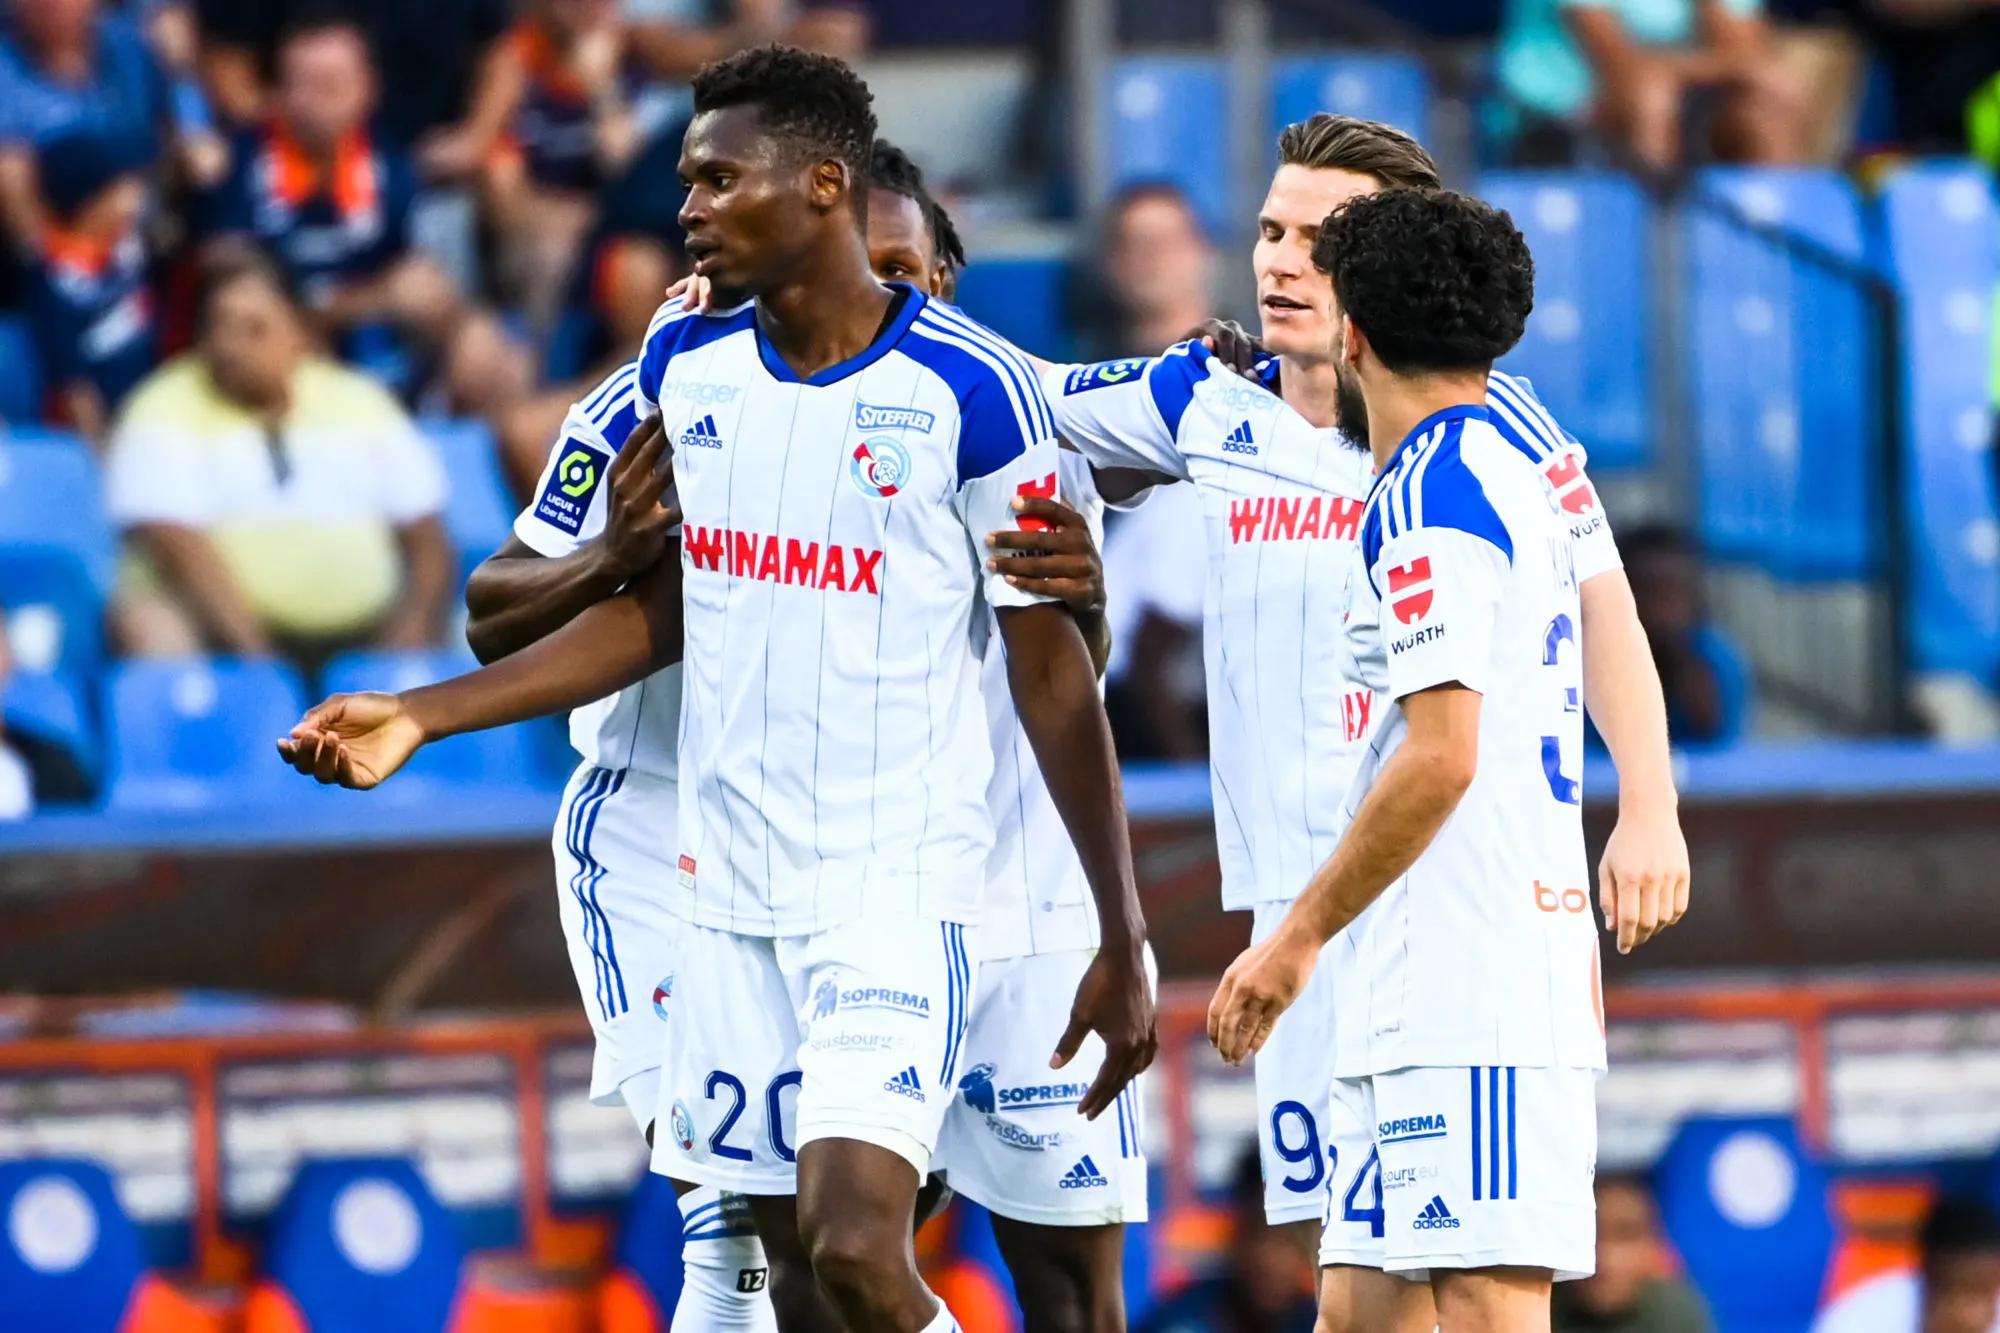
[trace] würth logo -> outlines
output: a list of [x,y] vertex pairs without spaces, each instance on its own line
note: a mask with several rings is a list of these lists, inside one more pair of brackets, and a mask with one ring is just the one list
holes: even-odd
[[1420,620],[1430,611],[1433,603],[1432,575],[1429,558],[1425,555],[1406,565],[1393,567],[1386,570],[1392,610],[1401,623],[1410,624]]
[[[1051,473],[1039,481],[1024,481],[1017,488],[1017,495],[1030,498],[1055,499],[1057,492],[1057,478],[1055,473]],[[1043,519],[1029,515],[1019,515],[1016,520],[1018,528],[1028,531],[1052,531],[1052,525]]]
[[683,548],[691,568],[719,572],[737,578],[796,585],[828,591],[858,592],[878,595],[884,551],[814,542],[727,529],[690,526],[684,530]]
[[1563,511],[1573,515],[1581,515],[1597,508],[1598,500],[1593,488],[1583,473],[1581,463],[1574,454],[1564,454],[1551,462],[1543,473]]
[[1313,496],[1309,501],[1304,497],[1258,497],[1231,500],[1229,515],[1229,528],[1231,543],[1328,540],[1355,540],[1366,502],[1338,497]]

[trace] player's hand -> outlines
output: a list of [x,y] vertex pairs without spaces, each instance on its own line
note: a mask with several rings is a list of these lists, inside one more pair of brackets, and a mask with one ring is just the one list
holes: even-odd
[[1106,604],[1102,561],[1082,513],[1057,499],[1018,495],[1012,502],[1013,510],[1024,519],[1039,520],[1034,530],[1018,527],[989,532],[987,569],[1002,574],[1009,585],[1029,593],[1058,599],[1079,612],[1097,612]]
[[662,503],[673,476],[662,418],[655,413],[634,427],[609,467],[606,528],[601,540],[613,570],[623,579],[634,577],[655,565],[666,548],[669,532],[682,519],[678,507]]
[[683,309],[697,313],[710,313],[713,308],[713,290],[709,279],[698,274],[690,274],[671,285],[664,294],[664,300],[670,302],[679,297]]
[[1257,365],[1269,355],[1264,345],[1240,325],[1232,321],[1210,319],[1188,334],[1187,340],[1199,339],[1222,363],[1246,378],[1259,379]]
[[1088,1033],[1095,1032],[1104,1040],[1105,1052],[1099,1071],[1077,1107],[1087,1119],[1094,1119],[1113,1104],[1126,1086],[1152,1063],[1157,1047],[1154,999],[1141,948],[1128,949],[1100,948],[1079,983],[1068,1024],[1050,1061],[1050,1068],[1063,1068],[1074,1058]]
[[1279,1016],[1295,1001],[1310,977],[1321,949],[1305,935],[1282,926],[1271,937],[1245,950],[1227,969],[1209,1006],[1207,1025],[1208,1038],[1226,1062],[1237,1066],[1250,1058],[1266,1043]]
[[1616,931],[1618,951],[1624,955],[1681,919],[1689,905],[1690,879],[1689,852],[1675,812],[1670,808],[1633,814],[1622,811],[1606,846],[1599,868],[1600,904],[1608,930]]
[[426,740],[423,728],[410,714],[401,695],[375,692],[335,695],[309,711],[288,737],[277,741],[279,753],[293,768],[325,785],[337,785],[357,790],[370,790],[397,772]]

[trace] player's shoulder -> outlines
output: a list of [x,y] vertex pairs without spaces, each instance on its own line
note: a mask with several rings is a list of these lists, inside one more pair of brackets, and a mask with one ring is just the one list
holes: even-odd
[[733,335],[755,330],[755,302],[748,302],[723,310],[705,312],[688,309],[677,296],[664,302],[652,316],[642,342],[641,365],[662,365],[670,358]]
[[1527,378],[1496,370],[1489,373],[1486,403],[1490,423],[1505,442],[1533,463],[1541,463],[1558,454],[1568,453],[1583,458],[1584,449],[1541,401]]
[[941,381],[955,399],[963,422],[969,427],[990,421],[1035,442],[1055,436],[1054,422],[1033,361],[1017,346],[948,303],[927,298],[909,323],[907,334],[896,346],[899,353]]
[[1472,408],[1442,414],[1420,425],[1393,464],[1394,472],[1383,479],[1378,540],[1390,540],[1422,531],[1455,531],[1486,540],[1511,558],[1514,545],[1510,527],[1500,510],[1524,480],[1538,481],[1529,462],[1492,426],[1484,409]]

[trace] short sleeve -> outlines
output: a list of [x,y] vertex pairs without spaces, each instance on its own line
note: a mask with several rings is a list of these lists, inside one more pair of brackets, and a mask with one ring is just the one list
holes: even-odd
[[1426,527],[1385,540],[1371,572],[1380,596],[1380,632],[1386,659],[1390,696],[1399,700],[1417,692],[1453,682],[1483,694],[1489,689],[1495,623],[1509,566],[1507,555],[1485,538],[1454,528]]
[[1602,573],[1623,568],[1607,513],[1585,470],[1586,457],[1580,444],[1561,450],[1542,469],[1572,537],[1575,572],[1579,585]]
[[[1060,449],[1051,436],[1031,444],[985,474],[961,483],[958,504],[975,551],[985,553],[987,533],[1013,526],[1029,530],[1048,530],[1041,520],[1016,514],[1010,506],[1017,495],[1062,499]],[[1053,599],[1026,593],[1010,584],[998,573],[987,573],[983,582],[987,602],[994,607],[1015,607],[1035,604]]]
[[1041,380],[1060,434],[1096,466],[1147,469],[1184,480],[1189,474],[1177,440],[1181,420],[1192,402],[1195,386],[1208,377],[1210,354],[1201,344],[1191,343],[1176,346],[1159,358],[1135,358],[1079,365],[1058,365],[1045,368]]
[[107,513],[119,529],[148,524],[167,524],[198,528],[206,527],[215,519],[207,487],[202,482],[207,473],[203,458],[185,428],[127,413],[115,430],[107,455],[105,478]]
[[514,533],[522,542],[543,556],[558,558],[570,554],[602,532],[606,525],[606,482],[609,466],[638,418],[638,364],[635,360],[620,367],[571,406],[537,484],[532,503],[515,518]]

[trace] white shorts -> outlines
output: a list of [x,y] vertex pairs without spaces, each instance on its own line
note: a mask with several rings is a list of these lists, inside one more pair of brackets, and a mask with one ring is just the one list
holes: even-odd
[[676,789],[674,782],[634,770],[607,770],[585,763],[576,770],[566,787],[552,838],[561,925],[582,999],[596,1038],[590,1096],[598,1104],[619,1104],[619,1085],[633,1077],[662,1067],[666,1037],[664,996],[672,987],[682,923],[668,911],[667,901],[675,876]]
[[819,1138],[845,1138],[871,1143],[902,1155],[920,1175],[926,1174],[960,1066],[976,973],[976,931],[971,927],[918,916],[864,917],[813,935],[774,938],[742,935],[684,922],[670,1013],[652,1169],[671,1178],[753,1195],[795,1194],[797,1149]]
[[1067,1025],[1078,984],[1096,951],[1091,948],[989,961],[981,964],[956,1094],[946,1114],[934,1163],[954,1190],[1001,1216],[1029,1224],[1081,1227],[1147,1220],[1147,1167],[1140,1140],[1140,1084],[1129,1085],[1112,1106],[1092,1122],[1077,1114],[1077,1104],[1099,1071],[1104,1051],[1102,1039],[1092,1033],[1067,1067],[1052,1071],[1048,1062]]
[[[1252,1062],[1258,1107],[1257,1135],[1264,1181],[1266,1218],[1272,1225],[1322,1221],[1328,1164],[1329,1115],[1334,1077],[1334,985],[1329,945],[1300,995],[1282,1015]],[[1271,935],[1286,916],[1290,903],[1270,902],[1254,906],[1252,943],[1260,943]]]
[[1320,1262],[1379,1269],[1426,1281],[1431,1270],[1516,1266],[1551,1269],[1557,1281],[1589,1276],[1595,1267],[1596,1084],[1600,1071],[1562,1068],[1460,1067],[1408,1069],[1335,1084],[1330,1145],[1334,1166],[1329,1176]]

